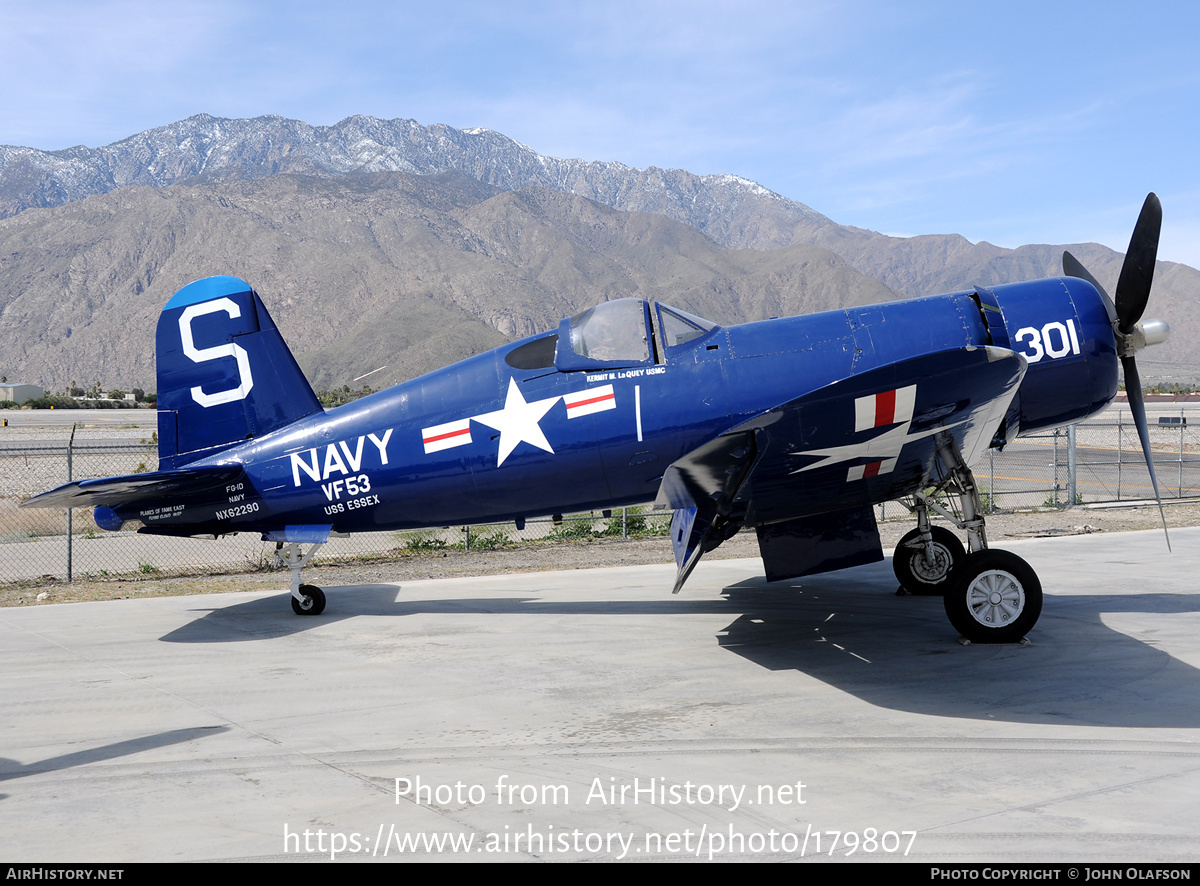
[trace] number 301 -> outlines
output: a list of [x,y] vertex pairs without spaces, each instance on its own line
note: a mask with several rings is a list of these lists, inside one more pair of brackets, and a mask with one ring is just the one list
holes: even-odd
[[1043,357],[1058,358],[1070,355],[1077,355],[1081,353],[1074,321],[1070,319],[1064,323],[1057,321],[1048,322],[1039,330],[1033,327],[1026,327],[1019,329],[1015,336],[1016,341],[1026,343],[1026,349],[1023,353],[1031,363],[1040,361]]

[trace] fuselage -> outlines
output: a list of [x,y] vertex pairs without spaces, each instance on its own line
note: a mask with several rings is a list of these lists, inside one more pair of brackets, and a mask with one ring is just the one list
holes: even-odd
[[[1029,361],[1025,377],[999,432],[1002,439],[1079,420],[1105,406],[1116,393],[1116,345],[1103,303],[1091,284],[1072,278],[1058,278],[726,327],[712,326],[666,306],[632,299],[618,309],[602,305],[546,333],[482,354],[248,441],[215,449],[190,464],[237,464],[246,477],[179,511],[118,510],[122,519],[142,519],[150,530],[225,533],[275,526],[329,524],[338,533],[512,520],[644,503],[654,499],[667,466],[721,433],[778,406],[843,380],[917,355],[958,348],[1008,347]],[[612,328],[601,327],[607,309]]]

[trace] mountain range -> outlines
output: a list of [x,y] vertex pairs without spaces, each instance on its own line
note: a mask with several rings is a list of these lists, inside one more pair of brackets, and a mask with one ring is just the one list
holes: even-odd
[[[0,145],[0,374],[60,389],[70,384],[153,388],[153,331],[159,309],[178,287],[217,272],[242,276],[258,289],[316,387],[349,385],[367,371],[376,388],[541,329],[597,301],[629,295],[660,299],[725,324],[1059,274],[1062,246],[1036,245],[1010,250],[944,233],[902,239],[843,225],[744,178],[547,157],[496,132],[355,116],[327,128],[273,116],[238,121],[200,115],[105,146],[52,151]],[[1200,364],[1191,295],[1200,289],[1200,271],[1160,261],[1149,312],[1172,323],[1172,340],[1139,362],[1146,377],[1178,375],[1180,364]],[[1096,243],[1068,245],[1111,292],[1123,256]]]

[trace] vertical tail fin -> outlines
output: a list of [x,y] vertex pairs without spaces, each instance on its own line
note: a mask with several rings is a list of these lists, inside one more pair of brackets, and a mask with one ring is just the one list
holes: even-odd
[[191,283],[173,295],[160,316],[156,332],[160,470],[182,466],[225,446],[269,433],[323,409],[259,297],[245,281],[229,276],[215,276]]

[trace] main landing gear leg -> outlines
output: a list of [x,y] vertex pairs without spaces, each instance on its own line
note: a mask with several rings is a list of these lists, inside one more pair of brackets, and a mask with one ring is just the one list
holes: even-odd
[[291,572],[291,603],[294,613],[298,615],[319,615],[324,611],[326,603],[325,594],[319,587],[301,583],[301,570],[310,560],[313,555],[323,544],[313,543],[307,553],[303,553],[303,545],[296,542],[283,543],[279,542],[276,547],[276,556],[288,566]]
[[[904,588],[917,594],[913,587],[930,589],[924,593],[942,593],[946,615],[966,642],[981,643],[1017,642],[1023,640],[1040,616],[1043,596],[1040,582],[1032,568],[1023,560],[1010,552],[988,548],[983,510],[975,479],[953,440],[947,437],[938,444],[938,453],[946,472],[946,479],[931,492],[917,493],[910,507],[917,515],[918,527],[902,539],[892,564]],[[928,509],[935,510],[967,534],[967,552],[950,531],[929,524]],[[941,506],[933,495],[946,492],[958,499],[957,514]]]

